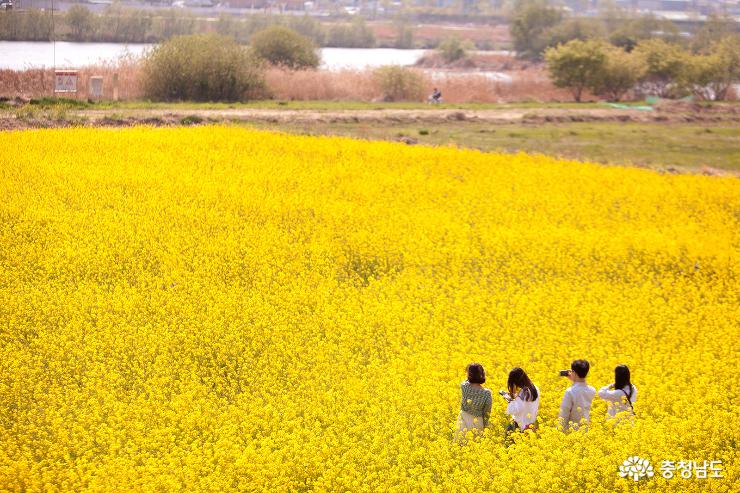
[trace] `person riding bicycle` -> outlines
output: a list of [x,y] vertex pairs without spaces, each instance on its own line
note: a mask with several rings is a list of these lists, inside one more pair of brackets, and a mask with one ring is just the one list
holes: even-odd
[[437,104],[441,103],[441,99],[442,95],[440,90],[439,89],[435,87],[432,94],[429,99],[430,103]]

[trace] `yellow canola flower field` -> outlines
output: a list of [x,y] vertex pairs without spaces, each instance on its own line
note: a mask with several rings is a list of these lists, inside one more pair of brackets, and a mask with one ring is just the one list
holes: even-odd
[[[495,154],[343,139],[293,136],[227,127],[168,129],[68,129],[0,133],[0,491],[65,491],[568,492],[737,492],[740,479],[740,379],[739,304],[740,182],[735,178],[663,175],[650,171],[557,160],[542,156]],[[592,362],[589,382],[597,388],[612,382],[614,366],[627,363],[639,392],[634,423],[608,421],[605,402],[595,398],[590,429],[564,434],[554,426],[566,381],[557,374],[578,357]],[[462,446],[452,441],[465,365],[473,361],[484,364],[494,397],[492,422],[485,435]],[[518,434],[511,446],[503,444],[504,402],[496,394],[513,366],[523,366],[542,393],[538,434]],[[716,461],[724,478],[662,477],[663,462]],[[632,455],[650,460],[655,474],[637,481],[619,476],[619,466]]]

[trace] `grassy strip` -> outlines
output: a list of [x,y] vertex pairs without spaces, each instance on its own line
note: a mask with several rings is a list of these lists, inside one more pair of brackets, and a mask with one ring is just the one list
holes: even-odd
[[524,124],[510,124],[496,125],[473,122],[458,122],[427,124],[423,126],[403,124],[341,123],[316,122],[309,124],[250,124],[261,128],[278,129],[292,133],[319,135],[338,135],[375,140],[403,140],[425,145],[451,145],[488,151],[541,153],[552,156],[611,164],[624,164],[657,168],[673,168],[696,171],[704,166],[734,172],[740,171],[740,129],[730,123],[718,125],[647,123],[580,122],[536,125]]
[[[309,110],[317,111],[407,109],[450,109],[473,110],[498,109],[611,109],[611,107],[601,102],[547,102],[527,101],[507,103],[446,103],[433,106],[423,102],[373,102],[351,101],[296,101],[262,100],[242,103],[192,102],[177,102],[123,101],[116,102],[112,101],[89,102],[81,100],[58,98],[44,98],[30,101],[30,105],[39,108],[50,109],[54,108],[103,110],[128,109],[165,109],[178,110],[199,109],[203,110],[212,109],[216,110],[231,109],[276,109]],[[6,102],[0,102],[0,109],[13,108]],[[637,106],[646,104],[639,101],[625,104]]]

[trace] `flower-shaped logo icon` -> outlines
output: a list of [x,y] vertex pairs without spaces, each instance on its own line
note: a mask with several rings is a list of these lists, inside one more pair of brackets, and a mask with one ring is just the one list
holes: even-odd
[[653,467],[647,459],[644,459],[637,456],[632,456],[624,461],[623,465],[619,466],[619,475],[622,477],[628,477],[636,481],[640,480],[644,477],[653,477],[654,473]]

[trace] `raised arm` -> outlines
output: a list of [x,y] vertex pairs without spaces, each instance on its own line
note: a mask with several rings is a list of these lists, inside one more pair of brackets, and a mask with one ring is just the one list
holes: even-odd
[[621,402],[625,395],[621,390],[610,389],[610,384],[601,388],[598,392],[598,396],[602,399],[607,401],[616,402]]

